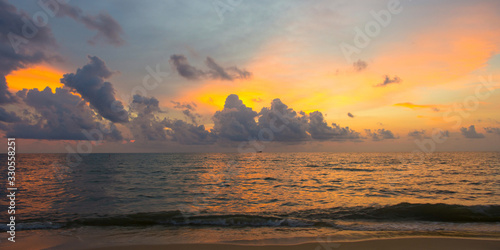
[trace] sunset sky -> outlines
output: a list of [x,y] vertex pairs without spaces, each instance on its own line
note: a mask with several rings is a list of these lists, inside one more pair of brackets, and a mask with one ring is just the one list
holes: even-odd
[[[410,1],[299,1],[201,0],[179,1],[46,1],[46,6],[33,1],[0,1],[0,135],[17,138],[20,152],[68,152],[68,147],[77,151],[80,142],[93,138],[91,152],[245,152],[256,139],[253,149],[267,151],[405,151],[500,150],[500,24],[500,2],[495,0],[469,1]],[[274,126],[274,111],[283,115]]]

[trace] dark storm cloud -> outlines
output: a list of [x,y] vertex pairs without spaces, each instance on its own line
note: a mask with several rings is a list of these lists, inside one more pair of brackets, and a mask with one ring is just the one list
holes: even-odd
[[257,136],[258,128],[255,118],[258,114],[250,108],[244,105],[237,95],[231,94],[226,99],[224,109],[215,113],[213,117],[214,125],[214,131],[219,137],[233,141],[244,141]]
[[197,80],[206,78],[211,79],[216,79],[223,80],[232,81],[236,79],[246,79],[251,77],[251,73],[245,70],[240,69],[235,66],[224,68],[218,64],[215,60],[210,57],[207,57],[205,63],[209,70],[205,71],[198,69],[194,66],[190,65],[187,59],[184,55],[172,55],[170,58],[170,62],[172,63],[179,75],[180,75],[187,79],[192,80]]
[[491,133],[495,134],[500,135],[500,128],[492,127],[485,127],[484,129],[487,133]]
[[359,60],[353,63],[354,70],[357,72],[360,72],[366,69],[368,65],[367,64],[366,62],[362,60]]
[[[279,99],[274,99],[271,104],[271,108],[263,107],[259,114],[258,125],[259,129],[270,129],[274,131],[273,140],[280,141],[302,141],[309,140],[310,138],[306,131],[308,127],[308,117],[303,113],[297,114],[297,112],[287,106]],[[264,139],[270,139],[269,137]]]
[[369,129],[365,129],[366,134],[370,137],[371,137],[373,141],[379,141],[387,139],[397,139],[397,137],[395,137],[392,131],[384,129],[380,129],[372,131]]
[[22,121],[20,117],[18,117],[13,111],[9,112],[4,109],[0,107],[0,122],[13,123],[17,122],[21,122]]
[[351,113],[349,113],[351,112],[347,113],[347,116],[351,118],[352,118],[356,117]]
[[105,140],[122,140],[121,134],[112,124],[109,128],[104,124],[96,121],[95,113],[92,110],[80,97],[73,94],[66,89],[60,88],[56,88],[56,93],[52,93],[51,89],[47,87],[42,92],[37,89],[32,89],[28,91],[23,101],[38,113],[31,119],[11,124],[5,129],[7,136],[30,139],[67,140],[89,140],[84,131],[91,131],[93,130],[104,131]]
[[478,139],[486,137],[481,133],[477,133],[474,125],[470,125],[469,128],[462,127],[460,130],[462,134],[465,138],[469,138]]
[[322,113],[318,111],[315,111],[309,114],[309,123],[308,132],[310,133],[312,138],[318,140],[343,140],[360,139],[359,133],[352,130],[348,127],[341,127],[334,123],[332,123],[332,128],[327,124]]
[[61,17],[66,16],[71,18],[78,22],[84,24],[88,29],[97,31],[97,34],[90,40],[88,42],[93,45],[99,40],[103,39],[106,42],[110,44],[115,46],[119,46],[124,44],[124,39],[122,38],[123,30],[119,23],[111,16],[107,12],[102,12],[96,15],[92,15],[84,13],[79,7],[74,6],[64,3],[60,3],[59,7],[60,7],[59,11],[57,12],[57,16]]
[[5,0],[0,0],[0,104],[7,104],[17,101],[16,97],[8,91],[5,76],[11,72],[20,69],[25,68],[33,64],[44,61],[48,61],[57,58],[46,52],[57,47],[56,43],[51,30],[47,27],[38,27],[34,25],[27,13],[17,9]]
[[65,74],[61,80],[64,85],[75,90],[98,111],[101,116],[113,122],[123,123],[128,121],[127,111],[124,110],[123,105],[120,101],[117,101],[114,95],[115,91],[111,83],[103,81],[112,75],[112,73],[101,59],[95,56],[88,56],[90,62],[81,68],[77,69],[76,73]]
[[395,77],[391,79],[387,74],[383,82],[376,85],[376,87],[384,87],[388,85],[393,84],[401,83],[403,81],[397,76],[393,76]]

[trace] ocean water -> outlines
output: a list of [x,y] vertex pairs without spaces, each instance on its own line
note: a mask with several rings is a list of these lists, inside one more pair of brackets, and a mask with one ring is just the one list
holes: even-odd
[[[119,243],[186,243],[209,242],[292,243],[322,239],[334,240],[402,236],[456,236],[500,238],[500,152],[458,152],[454,153],[432,153],[421,159],[412,159],[408,153],[280,153],[234,154],[91,154],[83,157],[79,165],[67,164],[68,154],[18,154],[16,174],[18,188],[16,200],[16,219],[18,236],[54,234],[76,239],[90,244]],[[1,221],[7,221],[6,178],[1,179]],[[6,163],[6,155],[1,155],[1,161]],[[6,231],[7,227],[2,223],[1,230]],[[8,176],[3,168],[2,176]]]

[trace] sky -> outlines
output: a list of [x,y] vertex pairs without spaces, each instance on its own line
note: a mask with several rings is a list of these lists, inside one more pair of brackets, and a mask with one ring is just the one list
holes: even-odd
[[278,0],[273,1],[225,0],[153,1],[109,0],[70,1],[66,0],[18,1],[0,0],[0,134],[6,143],[8,137],[16,138],[19,152],[99,153],[104,152],[197,152],[314,151],[343,152],[416,151],[428,153],[436,151],[500,151],[500,90],[500,2],[493,0],[469,1],[382,0],[378,1],[321,1]]

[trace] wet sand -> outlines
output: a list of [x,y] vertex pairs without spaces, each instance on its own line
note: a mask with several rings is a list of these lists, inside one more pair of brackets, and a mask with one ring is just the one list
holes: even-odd
[[121,249],[125,250],[140,249],[147,249],[158,250],[162,249],[183,250],[255,250],[259,249],[266,250],[333,250],[337,249],[342,250],[380,249],[391,250],[405,249],[406,250],[420,250],[424,249],[431,250],[435,249],[440,250],[444,249],[463,250],[478,249],[476,250],[487,249],[496,250],[500,249],[500,240],[490,239],[449,238],[427,237],[420,237],[416,238],[379,239],[358,241],[334,242],[315,242],[293,245],[245,245],[223,244],[182,244],[160,245],[143,245],[115,246],[96,248],[92,248],[95,250],[116,250]]

